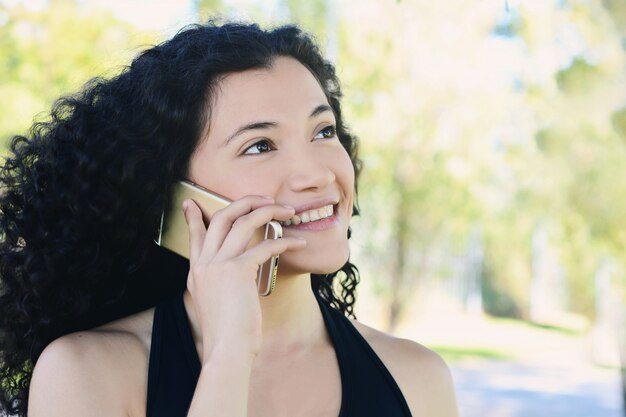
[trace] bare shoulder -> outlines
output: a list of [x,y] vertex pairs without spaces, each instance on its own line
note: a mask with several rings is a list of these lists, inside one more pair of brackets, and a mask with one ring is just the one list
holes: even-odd
[[385,365],[396,381],[404,396],[414,417],[424,416],[441,417],[457,417],[458,413],[453,383],[449,368],[438,354],[418,343],[407,339],[398,338],[351,319],[354,326],[369,344]]
[[35,364],[29,389],[29,416],[119,416],[145,415],[145,406],[141,400],[145,399],[146,379],[150,345],[151,319],[151,309],[123,319],[86,331],[69,334],[56,339],[46,347]]

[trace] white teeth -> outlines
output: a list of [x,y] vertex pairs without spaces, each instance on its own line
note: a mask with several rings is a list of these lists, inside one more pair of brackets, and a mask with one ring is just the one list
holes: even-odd
[[333,215],[333,205],[329,205],[319,209],[315,209],[304,212],[294,216],[290,219],[280,223],[286,227],[292,224],[297,225],[301,223],[306,223],[319,220],[325,218],[329,217]]

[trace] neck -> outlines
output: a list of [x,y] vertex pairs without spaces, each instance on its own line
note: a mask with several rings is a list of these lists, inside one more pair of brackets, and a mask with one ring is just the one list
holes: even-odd
[[[262,330],[263,340],[259,356],[270,357],[278,355],[282,356],[292,353],[299,353],[310,349],[322,343],[329,343],[322,315],[310,283],[310,273],[293,275],[278,275],[276,285],[271,295],[259,297],[262,315]],[[194,339],[200,353],[202,344],[198,322],[190,293],[186,290],[184,294],[184,303],[190,322]]]

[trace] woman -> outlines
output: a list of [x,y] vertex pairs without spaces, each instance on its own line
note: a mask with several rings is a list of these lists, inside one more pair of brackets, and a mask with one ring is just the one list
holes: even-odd
[[[0,321],[3,334],[1,375],[2,405],[14,414],[34,416],[367,416],[455,416],[456,408],[449,371],[438,356],[414,342],[391,337],[351,319],[358,271],[349,261],[349,218],[358,212],[354,199],[359,168],[356,139],[348,133],[341,114],[339,84],[331,64],[324,61],[311,39],[291,25],[264,32],[255,25],[191,25],[166,42],[144,52],[114,79],[91,81],[80,95],[57,102],[50,122],[34,125],[30,138],[16,137],[2,172],[2,219]],[[189,263],[155,246],[153,240],[173,184],[185,178],[235,201],[205,222],[194,200],[186,200],[183,208],[190,236]],[[255,281],[258,266],[274,255],[280,255],[276,289],[269,297],[258,296]],[[245,248],[254,230],[273,219],[284,222],[284,238]],[[335,293],[339,277],[342,294]]]

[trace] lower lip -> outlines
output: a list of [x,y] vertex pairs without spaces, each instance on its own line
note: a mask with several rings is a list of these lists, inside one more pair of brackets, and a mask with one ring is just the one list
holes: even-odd
[[297,225],[292,224],[288,226],[282,225],[283,229],[296,230],[307,230],[316,231],[327,230],[332,228],[339,224],[339,221],[336,209],[333,215],[327,218],[321,219],[316,221],[312,221],[307,223],[301,223]]

